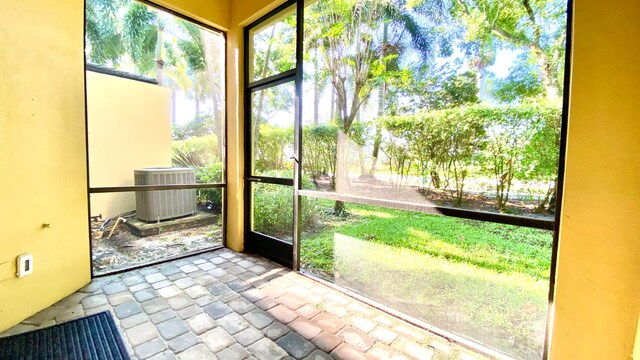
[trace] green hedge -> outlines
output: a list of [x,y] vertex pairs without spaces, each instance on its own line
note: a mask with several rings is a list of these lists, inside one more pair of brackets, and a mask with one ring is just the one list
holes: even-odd
[[[254,230],[269,235],[286,239],[290,239],[293,234],[293,187],[280,185],[259,183],[255,185],[253,193],[253,226]],[[302,229],[306,230],[314,226],[317,220],[317,202],[313,199],[303,198],[301,209],[302,225]],[[308,178],[302,177],[303,187],[310,186],[311,182]],[[264,176],[270,176],[268,173]]]
[[[218,188],[213,188],[211,189],[198,189],[197,196],[197,200],[199,204],[209,211],[214,212],[220,212],[222,208],[222,189]],[[196,183],[213,183],[222,182],[223,176],[223,164],[220,162],[214,164],[198,168],[196,168]]]

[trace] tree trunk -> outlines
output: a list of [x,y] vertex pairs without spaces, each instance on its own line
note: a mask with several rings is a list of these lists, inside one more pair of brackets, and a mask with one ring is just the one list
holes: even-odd
[[[375,132],[373,144],[372,157],[372,162],[371,167],[369,171],[369,175],[374,178],[376,170],[379,155],[380,147],[381,143],[382,131],[380,127],[379,120],[374,124],[375,128]],[[385,100],[387,89],[387,84],[383,83],[380,87],[378,94],[378,118],[384,116]],[[385,29],[386,31],[386,24]]]
[[[369,173],[371,177],[375,176],[381,142],[381,130],[377,121],[374,125],[376,129],[375,130],[375,135],[373,144],[372,159],[372,164]],[[380,87],[378,94],[378,117],[382,117],[385,113],[386,101],[387,83],[383,82]],[[383,29],[383,33],[381,53],[381,57],[383,60],[386,55],[386,48],[388,41],[388,22],[384,22]]]
[[342,217],[346,217],[348,214],[345,207],[344,202],[340,201],[336,201],[334,205],[334,207],[333,212],[335,216]]
[[156,71],[156,80],[158,81],[158,85],[163,86],[164,84],[164,60],[166,57],[166,50],[164,46],[164,25],[160,22],[158,25],[158,33],[156,36],[156,47],[155,51]]
[[548,202],[551,196],[551,190],[554,188],[550,187],[547,191],[544,198],[543,199],[540,203],[538,203],[534,210],[535,213],[543,213],[546,209]]
[[340,193],[346,192],[349,190],[348,167],[348,135],[343,132],[344,131],[339,131],[338,136],[337,148],[337,152],[336,173],[336,191]]
[[551,213],[555,213],[556,209],[557,201],[556,197],[557,191],[557,178],[555,181],[556,185],[554,186],[554,190],[552,193],[552,195],[549,201],[549,204],[547,208],[547,211]]
[[363,177],[368,176],[365,164],[365,158],[363,148],[360,146],[359,145],[358,151],[358,155],[360,167],[360,176]]
[[480,99],[487,99],[487,86],[486,65],[483,60],[478,60],[477,65],[477,75],[478,97]]
[[458,164],[455,160],[453,163],[454,174],[455,180],[455,195],[454,204],[456,207],[460,207],[462,205],[464,192],[464,183],[467,175],[464,169],[462,164]]
[[379,124],[375,124],[376,129],[375,130],[373,145],[372,158],[372,162],[369,174],[373,179],[377,170],[377,166],[380,149],[381,144],[382,140],[382,132],[380,128]]
[[552,184],[547,191],[543,200],[538,204],[534,210],[535,213],[542,213],[546,211],[550,211],[555,208],[556,181],[554,180]]
[[499,212],[504,212],[506,209],[506,205],[509,201],[509,197],[510,189],[513,178],[514,173],[513,160],[509,159],[505,165],[506,167],[506,171],[500,175],[497,181],[497,204]]
[[554,82],[551,78],[551,71],[548,59],[541,45],[541,41],[543,30],[536,20],[534,11],[530,3],[530,0],[523,0],[522,3],[525,9],[532,27],[533,29],[533,40],[529,46],[537,60],[541,72],[543,84],[546,90],[546,94],[548,99],[554,100],[558,97],[559,91],[554,85]]
[[336,98],[335,93],[335,89],[332,88],[331,92],[330,109],[330,121],[334,121],[336,117],[335,110],[335,104]]
[[171,90],[171,123],[172,127],[176,125],[177,121],[176,120],[176,91],[173,87]]
[[535,44],[530,47],[537,61],[541,71],[540,70],[543,86],[545,87],[546,93],[548,99],[553,100],[557,99],[559,95],[559,91],[556,87],[551,77],[551,73],[548,60],[546,55],[543,50],[539,45]]
[[[335,173],[335,188],[337,193],[348,193],[349,189],[348,168],[348,137],[341,129],[338,134],[336,166]],[[334,208],[334,215],[342,217],[346,216],[346,210],[343,201],[336,201]]]
[[[222,133],[224,120],[222,99],[224,99],[224,95],[221,88],[216,86],[216,80],[224,78],[221,73],[223,69],[219,69],[215,61],[218,57],[223,56],[213,42],[213,37],[204,30],[200,30],[200,35],[203,46],[206,67],[213,106],[214,134],[220,147],[224,138]],[[196,110],[199,114],[199,106],[196,98]]]
[[440,177],[438,171],[434,169],[435,170],[431,170],[430,175],[431,179],[431,183],[435,189],[440,189],[441,185],[441,182]]
[[316,55],[313,60],[314,68],[314,86],[313,121],[316,126],[319,124],[319,113],[320,91],[320,87],[319,80],[320,82],[319,69],[319,64],[318,53],[317,55],[318,50],[316,49]]
[[[253,142],[255,145],[258,141],[260,133],[260,116],[262,112],[262,108],[264,103],[265,90],[259,92],[260,93],[257,106],[254,108],[252,108],[253,112]],[[260,78],[265,78],[268,72],[268,67],[270,60],[271,54],[272,40],[275,35],[275,31],[277,26],[273,25],[272,29],[268,43],[269,44],[265,53],[265,58],[263,67]],[[245,95],[250,96],[250,93]]]
[[157,32],[157,40],[155,54],[156,60],[155,58],[156,66],[156,79],[161,87],[164,85],[164,72],[165,58],[164,35],[164,27],[159,24]]

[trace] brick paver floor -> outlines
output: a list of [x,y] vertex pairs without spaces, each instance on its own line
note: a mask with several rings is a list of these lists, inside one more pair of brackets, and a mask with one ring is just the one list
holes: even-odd
[[96,279],[80,290],[1,334],[5,336],[55,324],[106,310],[113,313],[133,359],[373,359],[484,359],[484,357],[449,342],[445,339],[402,321],[333,289],[257,256],[238,253],[224,249],[125,273]]

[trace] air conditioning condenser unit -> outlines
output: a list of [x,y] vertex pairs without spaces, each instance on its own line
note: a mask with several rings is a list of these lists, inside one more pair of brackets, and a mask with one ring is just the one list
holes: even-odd
[[[137,216],[140,221],[151,222],[173,219],[192,215],[197,212],[196,197],[196,189],[181,189],[177,190],[140,191],[136,192],[136,206]],[[146,168],[139,170],[134,170],[135,185],[174,185],[195,184],[195,170],[192,168]]]

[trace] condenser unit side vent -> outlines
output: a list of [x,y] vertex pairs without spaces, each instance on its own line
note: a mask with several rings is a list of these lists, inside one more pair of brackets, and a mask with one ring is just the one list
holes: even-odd
[[[181,189],[179,190],[141,191],[136,192],[136,209],[138,219],[146,222],[150,222],[166,220],[192,215],[197,212],[196,197],[196,189]],[[135,170],[134,175],[135,185],[174,185],[195,184],[195,170],[191,168],[146,168],[148,169]]]

